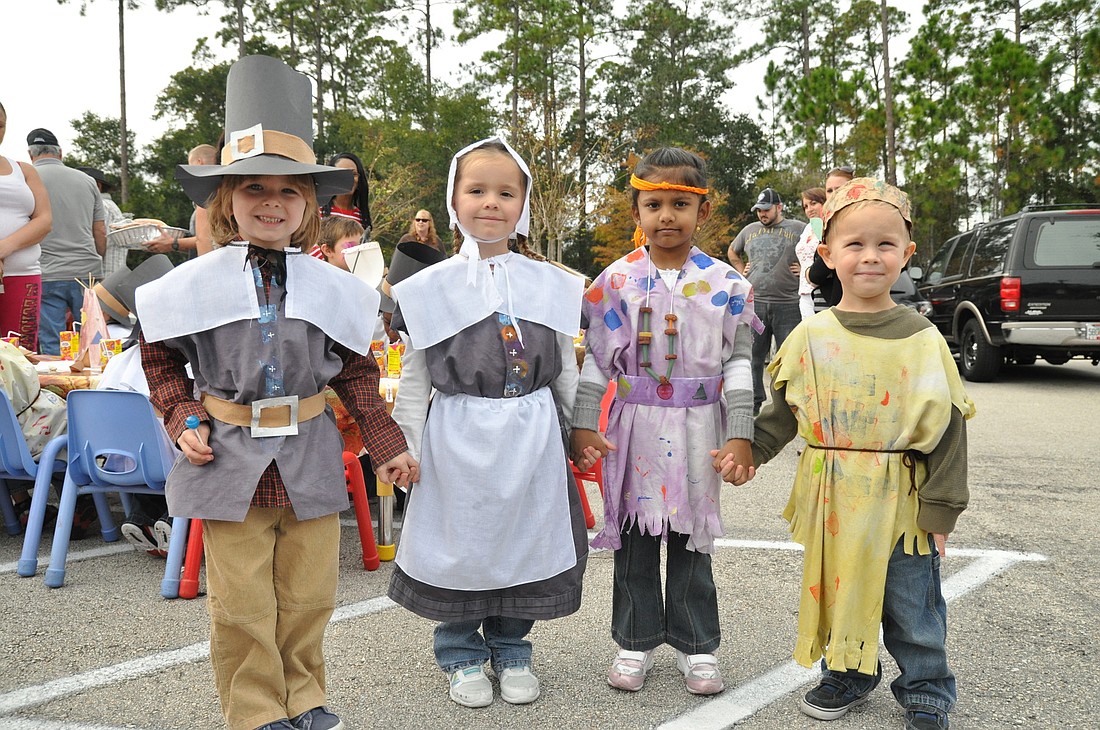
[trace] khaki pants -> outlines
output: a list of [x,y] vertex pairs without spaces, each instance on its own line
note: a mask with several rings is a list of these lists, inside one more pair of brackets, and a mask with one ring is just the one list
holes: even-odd
[[208,607],[211,619],[211,659],[221,706],[229,730],[250,730],[283,718],[293,717],[325,703],[325,674],[321,640],[334,608],[339,563],[339,523],[337,514],[299,522],[292,509],[250,508],[244,523],[205,520],[203,534],[207,568]]

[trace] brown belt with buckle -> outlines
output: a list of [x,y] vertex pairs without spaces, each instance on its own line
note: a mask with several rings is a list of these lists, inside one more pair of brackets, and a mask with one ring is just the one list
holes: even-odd
[[296,424],[310,420],[322,414],[327,407],[324,392],[300,399],[296,396],[275,397],[254,401],[250,404],[239,404],[208,394],[202,394],[201,402],[208,413],[214,418],[225,423],[238,426],[265,429],[283,429],[293,427],[296,433]]

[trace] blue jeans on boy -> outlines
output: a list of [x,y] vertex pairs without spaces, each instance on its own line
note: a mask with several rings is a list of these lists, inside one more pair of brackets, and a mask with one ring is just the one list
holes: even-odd
[[764,329],[762,333],[753,332],[751,366],[754,397],[754,412],[757,412],[766,399],[766,392],[763,380],[764,367],[770,350],[773,336],[777,350],[802,319],[798,301],[790,302],[764,302],[756,301],[754,305],[756,314],[764,325]]
[[689,655],[711,653],[721,644],[716,588],[713,580],[710,555],[686,549],[688,535],[669,531],[667,539],[665,595],[662,602],[660,559],[662,536],[643,535],[638,526],[621,532],[621,547],[615,551],[612,616],[612,638],[621,648],[632,651],[647,651],[665,643]]
[[84,289],[78,281],[42,281],[41,286],[41,294],[39,328],[38,347],[41,354],[56,356],[60,354],[59,341],[59,333],[66,329],[68,312],[72,311],[74,320],[79,321],[83,303]]
[[449,675],[458,670],[472,666],[479,666],[490,660],[492,668],[498,674],[505,669],[531,665],[532,643],[524,639],[535,624],[533,620],[496,616],[491,616],[483,619],[443,622],[435,626],[433,643],[437,663],[442,670]]
[[[941,592],[940,559],[933,542],[931,555],[906,555],[900,539],[890,558],[886,580],[883,607],[883,639],[887,650],[897,663],[901,673],[890,685],[895,698],[905,709],[931,708],[946,713],[953,709],[957,696],[955,676],[948,667],[945,648],[946,634],[946,604]],[[880,679],[853,670],[842,672],[828,670],[822,660],[823,674],[831,677],[860,695],[870,692]]]

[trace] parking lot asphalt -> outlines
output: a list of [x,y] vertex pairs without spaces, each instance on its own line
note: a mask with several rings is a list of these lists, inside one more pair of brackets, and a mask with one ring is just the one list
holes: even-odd
[[[374,572],[363,571],[352,511],[345,512],[338,608],[325,638],[330,704],[350,728],[695,728],[811,729],[826,725],[798,713],[798,699],[817,674],[792,662],[801,556],[779,515],[789,493],[796,457],[793,444],[746,486],[725,488],[722,512],[727,535],[713,560],[724,636],[719,656],[728,689],[711,699],[687,694],[670,649],[662,646],[644,691],[631,695],[608,687],[605,670],[616,649],[609,635],[612,554],[595,552],[589,560],[582,610],[569,617],[535,625],[534,670],[541,678],[543,695],[530,706],[511,706],[499,701],[484,709],[463,709],[448,700],[445,677],[435,668],[431,648],[432,623],[408,613],[385,598],[391,563]],[[1080,361],[1057,367],[1040,364],[1005,369],[997,383],[965,384],[978,409],[969,426],[971,504],[948,543],[943,582],[949,601],[949,658],[958,677],[959,703],[951,718],[953,728],[1100,728],[1100,669],[1094,651],[1100,626],[1100,539],[1095,528],[1100,498],[1100,369]],[[222,724],[207,654],[208,627],[205,600],[165,600],[158,596],[164,561],[94,538],[73,542],[65,587],[50,590],[41,581],[51,533],[46,531],[38,576],[23,579],[14,574],[22,539],[0,535],[0,730],[78,730],[219,728]],[[868,703],[826,726],[832,730],[902,727],[902,714],[886,686],[898,671],[883,653],[885,679]],[[600,520],[598,491],[590,484],[587,491]]]

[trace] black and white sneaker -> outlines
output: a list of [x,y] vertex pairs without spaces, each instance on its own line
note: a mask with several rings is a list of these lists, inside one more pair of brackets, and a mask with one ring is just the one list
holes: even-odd
[[137,549],[151,555],[158,556],[166,555],[166,552],[162,553],[158,545],[158,540],[153,525],[145,516],[138,513],[135,513],[121,525],[120,530],[125,539]]

